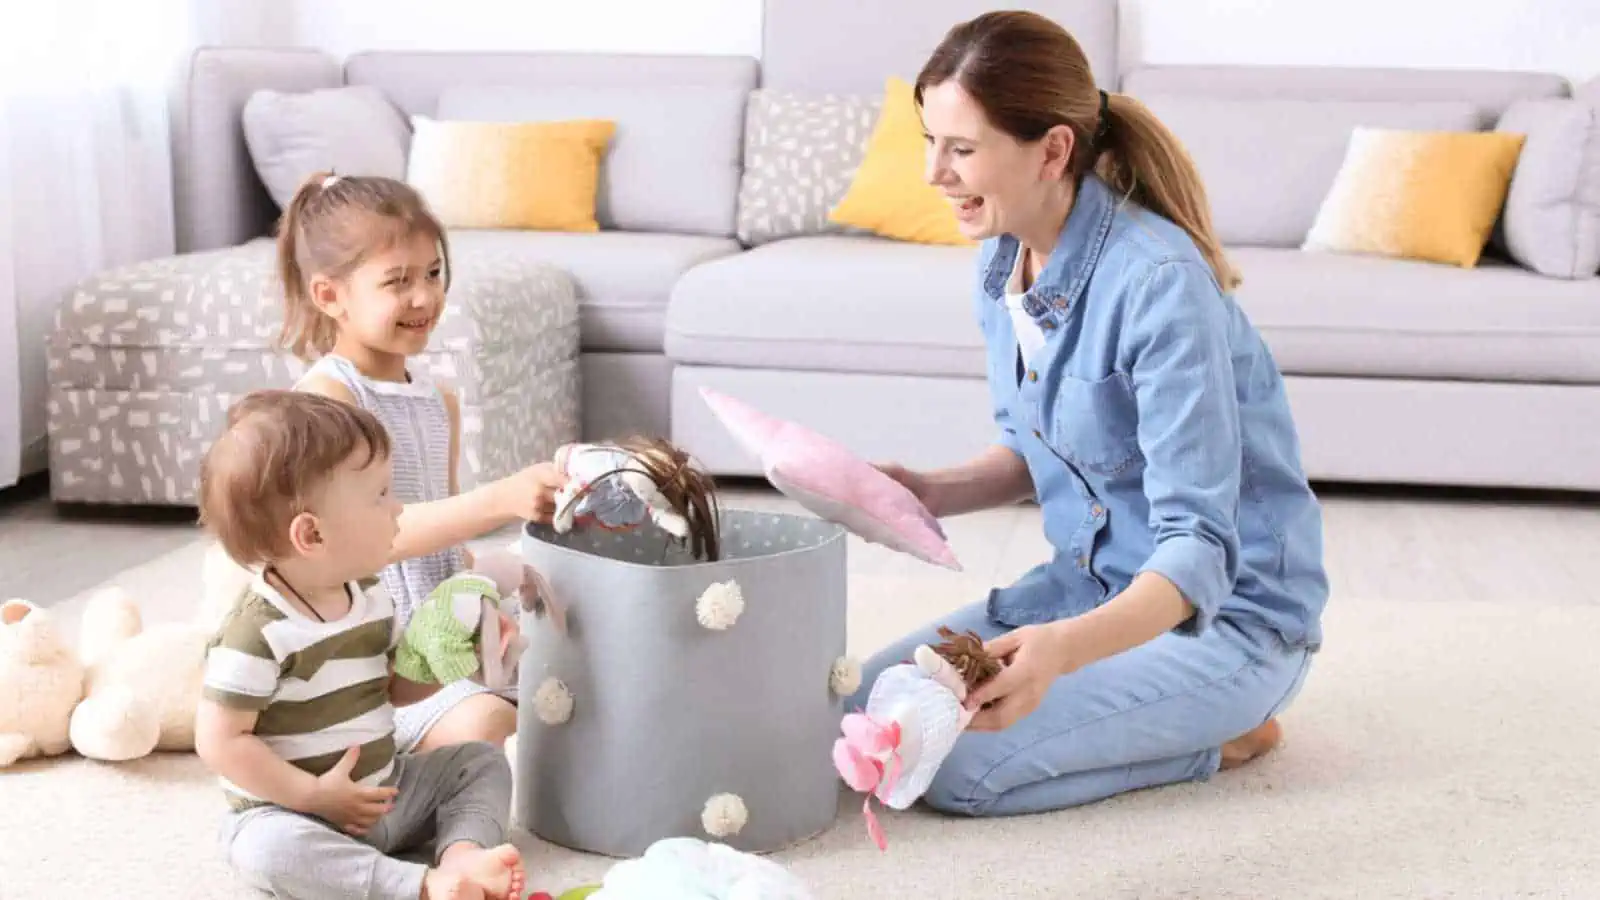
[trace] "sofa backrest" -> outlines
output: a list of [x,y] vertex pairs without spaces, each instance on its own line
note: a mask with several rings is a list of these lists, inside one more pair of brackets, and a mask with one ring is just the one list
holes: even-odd
[[[871,0],[764,0],[762,86],[781,90],[814,93],[868,94],[881,91],[888,75],[913,80],[934,48],[954,25],[998,7],[990,0],[916,0],[908,3],[888,4]],[[1118,68],[1118,0],[1036,0],[1007,4],[1005,8],[1028,9],[1049,17],[1071,32],[1085,50],[1097,81],[1109,88],[1116,83]]]
[[1555,74],[1497,71],[1259,66],[1146,66],[1125,73],[1121,90],[1142,100],[1183,142],[1204,179],[1220,239],[1230,245],[1296,247],[1303,241],[1344,160],[1351,133],[1357,127],[1465,131],[1488,130],[1515,100],[1569,95],[1568,80]]
[[345,65],[346,83],[379,87],[404,113],[448,120],[509,121],[604,118],[616,121],[617,129],[601,171],[596,214],[601,228],[610,229],[732,236],[734,228],[745,104],[757,81],[758,62],[750,57],[720,56],[456,52],[369,52],[350,56]]
[[318,51],[306,49],[207,48],[199,48],[192,56],[187,79],[181,85],[173,110],[174,194],[177,250],[187,252],[232,246],[270,233],[279,212],[256,172],[242,129],[242,111],[250,95],[263,88],[295,93],[338,86],[344,77],[336,60]]
[[246,101],[261,88],[293,93],[348,84],[377,87],[401,112],[444,118],[501,119],[612,118],[619,125],[601,174],[596,216],[603,228],[731,236],[734,232],[745,102],[757,82],[757,61],[747,57],[667,55],[457,52],[370,52],[353,55],[343,65],[319,51],[204,48],[195,54],[175,112],[176,192],[179,251],[186,252],[230,246],[270,234],[279,212],[258,175],[245,140],[242,117]]

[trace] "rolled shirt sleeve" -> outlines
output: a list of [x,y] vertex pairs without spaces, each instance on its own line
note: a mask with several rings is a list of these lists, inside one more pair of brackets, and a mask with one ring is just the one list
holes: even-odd
[[1138,441],[1145,459],[1144,490],[1149,506],[1149,523],[1155,534],[1155,548],[1139,570],[1158,573],[1173,582],[1196,612],[1178,630],[1197,635],[1210,626],[1224,600],[1232,594],[1239,568],[1240,550],[1236,516],[1239,499],[1242,444],[1230,340],[1231,316],[1208,271],[1197,262],[1181,260],[1154,265],[1130,312],[1129,368],[1139,407]]

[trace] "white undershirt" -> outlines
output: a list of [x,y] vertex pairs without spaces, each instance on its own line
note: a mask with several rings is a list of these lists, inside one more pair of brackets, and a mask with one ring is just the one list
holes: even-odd
[[1011,317],[1024,365],[1031,364],[1032,358],[1043,345],[1046,339],[1043,331],[1035,320],[1023,309],[1023,302],[1026,292],[1021,288],[1023,268],[1028,255],[1025,249],[1019,252],[1007,286],[1006,297],[1006,305]]

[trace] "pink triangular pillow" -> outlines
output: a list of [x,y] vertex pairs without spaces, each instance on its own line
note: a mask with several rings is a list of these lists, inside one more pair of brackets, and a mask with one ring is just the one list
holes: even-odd
[[777,419],[727,395],[702,386],[701,393],[716,415],[741,443],[760,459],[764,472],[779,490],[819,517],[845,527],[866,540],[904,552],[928,562],[958,571],[962,569],[936,520],[910,490],[835,441],[795,423]]

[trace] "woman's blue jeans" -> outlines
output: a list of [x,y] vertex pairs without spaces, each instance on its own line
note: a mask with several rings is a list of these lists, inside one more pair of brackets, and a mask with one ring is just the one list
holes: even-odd
[[[1220,765],[1220,746],[1284,711],[1302,687],[1313,655],[1303,648],[1286,646],[1273,632],[1248,630],[1220,617],[1202,635],[1165,634],[1146,644],[1085,667],[1056,680],[1034,712],[1002,732],[964,732],[922,800],[936,810],[980,816],[998,816],[1058,809],[1089,803],[1133,790],[1211,777]],[[864,709],[874,679],[885,667],[909,660],[916,645],[939,643],[938,625],[990,639],[1009,629],[990,620],[985,602],[978,602],[943,617],[875,654],[864,666],[860,689],[846,704],[846,710]]]

